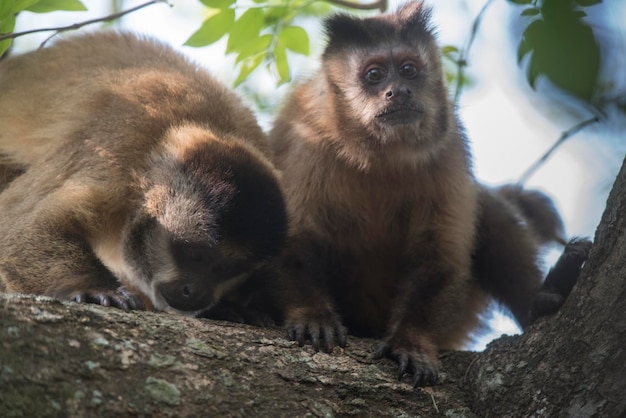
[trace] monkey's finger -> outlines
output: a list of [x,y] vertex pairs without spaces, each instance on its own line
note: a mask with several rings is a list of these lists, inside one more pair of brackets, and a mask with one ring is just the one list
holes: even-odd
[[398,368],[397,376],[398,380],[401,380],[403,376],[407,373],[407,369],[409,364],[409,358],[407,354],[408,353],[402,352],[397,354]]
[[438,376],[437,370],[429,365],[421,363],[417,363],[414,359],[411,363],[411,368],[413,372],[413,387],[419,387],[433,385],[436,383]]
[[380,359],[388,356],[390,349],[389,343],[383,342],[378,345],[378,346],[374,353],[373,358],[376,359]]
[[346,346],[347,340],[347,328],[343,326],[339,326],[338,328],[337,337],[337,341],[339,346],[343,348],[347,347]]
[[145,307],[143,302],[142,299],[134,295],[133,295],[128,298],[128,303],[129,305],[132,310],[145,310]]
[[326,326],[322,328],[322,333],[325,344],[324,348],[327,353],[332,353],[333,350],[335,345],[335,327],[333,326]]
[[73,301],[74,301],[77,303],[87,303],[88,299],[86,294],[84,293],[78,293],[73,297]]
[[117,293],[125,300],[127,305],[129,309],[134,310],[145,310],[145,308],[142,299],[138,296],[122,286],[117,289],[116,293]]
[[308,331],[311,341],[311,343],[315,351],[318,352],[320,348],[320,329],[319,325],[315,324],[310,324],[308,327]]
[[131,310],[130,309],[128,301],[126,298],[119,296],[115,295],[110,297],[113,306],[114,306],[127,312]]
[[304,346],[305,338],[305,329],[304,325],[301,324],[297,324],[290,327],[290,339],[297,342],[300,347]]
[[94,297],[94,298],[96,302],[97,303],[103,306],[107,307],[111,306],[111,300],[109,296],[104,294],[99,294]]

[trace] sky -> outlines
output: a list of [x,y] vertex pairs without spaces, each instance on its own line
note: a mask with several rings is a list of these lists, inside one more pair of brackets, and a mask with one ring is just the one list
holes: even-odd
[[[514,181],[558,139],[561,133],[590,116],[586,109],[559,106],[551,99],[532,91],[527,85],[515,59],[516,44],[510,39],[511,14],[519,14],[520,9],[503,0],[495,0],[486,12],[469,58],[467,73],[472,81],[471,86],[464,89],[459,104],[459,114],[470,139],[476,177],[483,183],[494,186]],[[528,187],[541,189],[552,197],[561,213],[569,236],[592,236],[600,219],[608,193],[626,152],[625,141],[617,138],[623,134],[624,124],[608,124],[587,129],[569,140],[527,182]],[[138,32],[151,34],[177,47],[208,67],[218,79],[229,85],[235,80],[234,57],[224,57],[225,42],[206,48],[181,47],[183,43],[201,24],[204,10],[198,0],[169,0],[173,7],[162,4],[154,5],[129,15],[122,20],[121,25]],[[441,44],[462,46],[468,38],[472,21],[484,4],[486,0],[432,0],[426,2],[434,7],[433,17]],[[19,16],[16,31],[74,23],[110,14],[103,0],[82,0],[90,12],[73,13],[61,12],[42,15],[24,13]],[[606,25],[617,33],[612,53],[623,58],[626,54],[626,2],[619,0],[605,0]],[[258,74],[254,79],[260,93],[276,97],[276,104],[288,92],[289,86],[277,87],[269,74]],[[517,332],[515,325],[504,316],[498,315],[492,325],[496,330],[473,347],[482,348],[485,342],[501,333]],[[34,49],[47,35],[33,35],[17,39],[16,52]],[[298,60],[293,72],[295,80],[307,75],[316,57],[312,60]],[[307,26],[311,39],[320,39],[319,25]],[[271,123],[271,116],[259,115],[261,125],[267,128]],[[560,250],[555,248],[548,257],[546,263],[551,263]],[[124,9],[146,1],[127,0]],[[391,11],[400,2],[391,0]],[[321,45],[312,49],[319,54]]]

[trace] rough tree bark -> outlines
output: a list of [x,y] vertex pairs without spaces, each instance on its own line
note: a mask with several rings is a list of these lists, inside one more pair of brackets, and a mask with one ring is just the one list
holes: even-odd
[[394,381],[394,364],[387,360],[374,361],[370,358],[376,342],[351,338],[345,351],[338,349],[331,355],[313,352],[310,347],[300,348],[285,339],[281,331],[149,312],[123,312],[113,308],[65,303],[46,298],[17,295],[0,295],[0,416],[27,417],[60,416],[360,416],[533,417],[621,417],[626,413],[626,168],[624,165],[612,191],[589,259],[572,294],[558,315],[541,320],[523,335],[499,338],[484,353],[456,352],[442,354],[442,381],[434,387],[414,390],[405,382]]

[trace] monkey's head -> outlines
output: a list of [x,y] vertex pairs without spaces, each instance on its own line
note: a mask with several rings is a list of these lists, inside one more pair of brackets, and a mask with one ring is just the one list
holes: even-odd
[[324,22],[328,41],[323,56],[322,68],[331,94],[334,98],[334,110],[337,115],[339,125],[360,132],[366,131],[367,141],[360,135],[353,135],[355,141],[372,148],[402,142],[414,148],[427,149],[433,146],[448,128],[450,112],[449,102],[443,76],[438,50],[430,23],[430,10],[418,2],[409,2],[395,13],[363,19],[344,14],[335,15]]
[[283,198],[275,171],[259,151],[233,138],[215,136],[208,130],[191,126],[169,130],[166,144],[153,160],[151,169],[142,181],[145,199],[141,211],[126,229],[125,258],[143,282],[138,285],[150,298],[157,309],[173,308],[179,311],[197,311],[212,306],[228,290],[246,278],[247,274],[263,262],[278,254],[282,249],[287,228],[287,220]]

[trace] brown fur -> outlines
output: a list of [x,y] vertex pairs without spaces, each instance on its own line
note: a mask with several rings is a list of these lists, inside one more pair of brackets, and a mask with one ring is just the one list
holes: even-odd
[[322,344],[330,352],[334,344],[345,345],[347,328],[353,334],[384,339],[375,356],[390,356],[399,362],[399,376],[411,371],[415,385],[433,384],[437,378],[437,350],[461,348],[488,302],[487,290],[509,307],[524,326],[528,324],[531,303],[541,284],[541,275],[536,263],[539,238],[527,223],[553,208],[548,200],[531,215],[521,207],[526,195],[520,192],[518,201],[478,186],[472,175],[467,144],[444,85],[439,54],[429,22],[429,11],[418,1],[403,6],[397,13],[362,19],[339,14],[326,22],[328,40],[320,71],[294,89],[270,133],[277,165],[283,172],[283,183],[290,220],[289,242],[282,261],[279,275],[286,325],[290,336],[302,345],[308,337],[316,349]]
[[283,202],[275,169],[269,161],[268,143],[252,114],[237,97],[203,70],[163,44],[134,35],[111,32],[102,32],[63,39],[49,48],[0,61],[0,151],[2,167],[24,167],[24,174],[10,176],[7,188],[0,195],[0,282],[6,291],[36,293],[126,307],[140,307],[142,298],[161,310],[174,303],[179,310],[197,310],[213,304],[230,285],[241,280],[242,274],[279,250],[286,225]]

